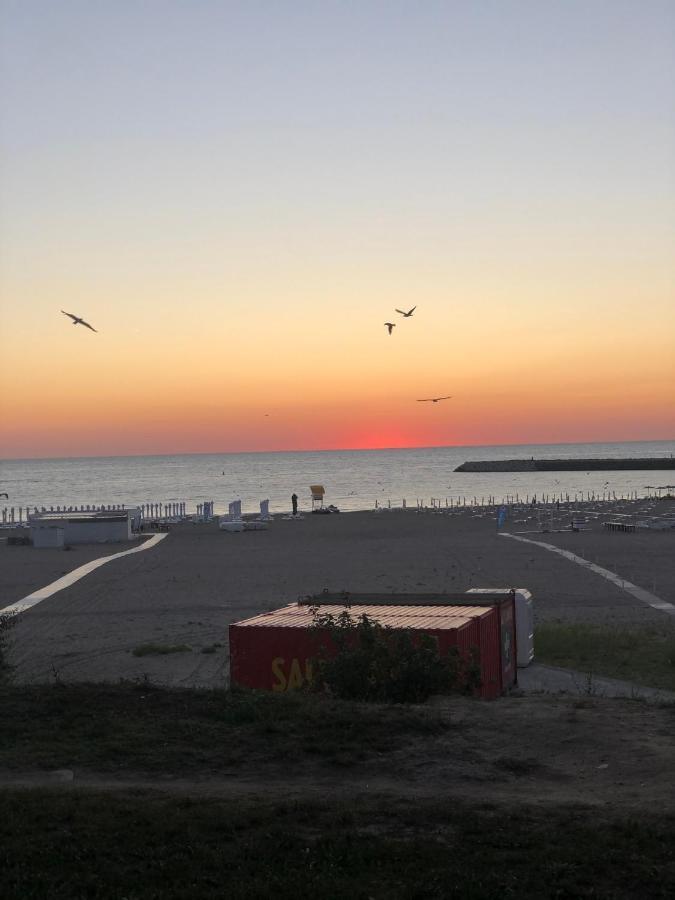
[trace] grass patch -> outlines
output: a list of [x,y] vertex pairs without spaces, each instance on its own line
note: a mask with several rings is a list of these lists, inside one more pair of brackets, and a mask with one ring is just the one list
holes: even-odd
[[82,767],[104,772],[123,771],[207,776],[220,771],[254,771],[259,764],[312,761],[341,766],[373,758],[446,732],[451,726],[447,712],[430,708],[365,705],[301,693],[286,694],[155,688],[149,684],[124,683],[119,685],[101,684],[9,685],[0,687],[0,708],[2,712],[2,738],[0,742],[0,768],[28,770]]
[[192,648],[186,644],[166,645],[151,643],[147,643],[138,646],[131,652],[135,657],[142,657],[152,655],[165,655],[184,652],[191,652]]
[[538,625],[535,631],[535,653],[538,661],[558,666],[576,669],[582,672],[615,677],[635,682],[642,685],[671,691],[675,691],[675,628],[664,626],[660,628],[650,627],[614,628],[583,623],[567,623],[548,621]]
[[204,646],[201,650],[201,653],[206,654],[214,654],[219,649],[223,646],[221,642],[217,642],[212,644]]
[[455,801],[380,801],[360,796],[358,804],[302,801],[275,802],[205,798],[174,798],[152,792],[103,794],[83,792],[8,790],[0,794],[0,892],[5,900],[104,898],[250,898],[433,898],[460,897],[464,900],[575,898],[614,900],[665,898],[675,893],[674,816],[626,818],[586,807],[531,809],[478,808]]

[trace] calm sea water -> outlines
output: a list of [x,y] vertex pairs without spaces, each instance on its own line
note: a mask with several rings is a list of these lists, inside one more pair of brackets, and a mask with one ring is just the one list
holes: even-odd
[[377,501],[399,506],[404,497],[411,506],[416,499],[477,497],[555,494],[613,491],[620,494],[636,491],[643,496],[647,485],[661,486],[675,481],[673,471],[514,473],[455,473],[454,468],[466,460],[557,457],[555,458],[674,456],[675,441],[637,443],[451,447],[392,450],[250,453],[22,460],[0,460],[0,491],[9,493],[10,501],[0,500],[0,505],[25,506],[124,504],[131,505],[158,502],[186,501],[190,512],[203,500],[214,500],[216,512],[226,511],[229,502],[241,498],[244,512],[255,512],[261,499],[269,498],[272,511],[288,510],[292,492],[298,493],[301,509],[309,506],[309,484],[324,484],[327,501],[344,510],[371,509]]

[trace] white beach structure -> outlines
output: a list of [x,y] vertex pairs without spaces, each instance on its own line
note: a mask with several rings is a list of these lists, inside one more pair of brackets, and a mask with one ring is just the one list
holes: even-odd
[[241,506],[242,506],[241,500],[230,502],[227,515],[220,518],[219,523],[219,528],[224,531],[230,532],[253,531],[265,530],[268,526],[268,523],[273,520],[269,512],[269,500],[260,501],[260,515],[255,519],[249,519],[245,521],[242,516]]
[[273,521],[273,518],[269,511],[269,498],[264,500],[260,501],[260,514],[258,518],[259,521],[266,522]]
[[69,544],[121,542],[133,540],[133,524],[138,518],[138,510],[134,508],[117,510],[70,512],[63,511],[38,513],[31,515],[29,520],[31,540],[35,547],[61,546]]
[[244,530],[244,523],[242,519],[241,506],[241,500],[229,502],[228,515],[220,517],[219,524],[220,530],[231,532],[240,532]]
[[[515,619],[517,650],[517,665],[520,669],[528,666],[534,661],[534,626],[533,599],[530,591],[524,588],[514,589],[515,597]],[[466,592],[472,594],[507,593],[511,588],[472,588]]]
[[53,524],[40,524],[31,526],[30,533],[31,541],[34,547],[39,548],[63,548],[65,544],[65,531],[63,527]]

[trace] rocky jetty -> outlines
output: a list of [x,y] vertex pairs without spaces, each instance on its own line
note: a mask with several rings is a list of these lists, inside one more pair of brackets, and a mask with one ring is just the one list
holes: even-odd
[[602,471],[625,470],[675,470],[675,456],[665,458],[643,458],[539,459],[524,459],[481,461],[467,461],[456,468],[455,472],[527,472],[550,471]]

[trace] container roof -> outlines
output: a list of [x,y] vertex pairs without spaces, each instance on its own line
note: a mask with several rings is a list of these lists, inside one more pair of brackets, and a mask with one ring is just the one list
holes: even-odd
[[302,598],[299,602],[303,605],[318,605],[322,607],[329,604],[340,604],[380,606],[450,606],[470,604],[501,602],[512,597],[512,589],[479,589],[466,592],[401,593],[353,592],[323,592]]
[[[426,630],[432,629],[443,630],[454,630],[462,627],[471,621],[491,615],[491,608],[479,606],[428,607],[416,606],[407,607],[399,606],[375,606],[361,605],[347,607],[343,605],[321,606],[320,615],[331,614],[336,617],[347,610],[354,621],[363,615],[384,626],[401,629]],[[315,622],[309,606],[291,605],[265,613],[234,623],[238,627],[266,627],[307,628]]]

